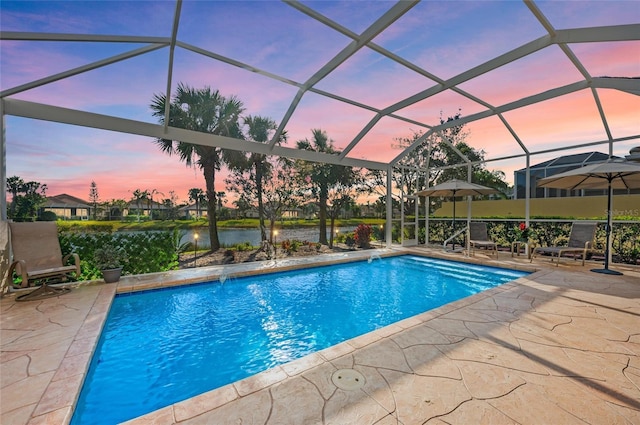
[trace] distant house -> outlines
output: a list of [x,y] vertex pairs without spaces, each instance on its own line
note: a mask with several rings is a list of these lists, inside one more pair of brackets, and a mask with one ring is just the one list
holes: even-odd
[[51,196],[47,197],[45,204],[41,208],[42,211],[50,211],[56,214],[58,219],[69,220],[88,220],[91,214],[91,206],[86,201],[67,194],[61,194],[59,195]]
[[[538,180],[581,167],[590,164],[606,161],[610,155],[600,152],[589,152],[585,153],[563,156],[534,165],[530,166],[530,198],[544,198],[606,195],[606,189],[590,190],[582,190],[572,191],[561,189],[539,188],[537,185]],[[514,181],[515,185],[514,196],[515,199],[525,199],[526,195],[526,168],[514,171]],[[640,190],[615,190],[615,194],[640,193]]]
[[133,214],[138,214],[142,216],[151,216],[155,212],[160,212],[166,210],[167,206],[161,203],[154,201],[149,202],[145,199],[143,199],[138,202],[134,201],[129,202],[126,215]]
[[194,219],[207,217],[208,212],[207,209],[207,205],[200,205],[198,210],[196,207],[195,203],[193,204],[184,206],[179,208],[178,211],[179,216],[188,219]]
[[292,208],[290,209],[286,209],[282,211],[282,217],[285,218],[297,219],[302,217],[303,211],[301,208]]

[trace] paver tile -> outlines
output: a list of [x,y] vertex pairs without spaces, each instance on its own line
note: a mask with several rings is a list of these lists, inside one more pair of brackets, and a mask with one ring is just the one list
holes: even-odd
[[430,418],[447,414],[454,410],[462,403],[473,398],[465,387],[462,380],[458,380],[434,377],[426,377],[389,370],[379,370],[389,383],[396,401],[398,419],[402,423],[408,425],[421,424]]
[[176,421],[180,422],[197,416],[226,404],[238,398],[239,396],[233,385],[227,385],[215,391],[210,391],[200,395],[175,404],[173,410]]
[[[237,399],[214,410],[211,410],[199,416],[181,422],[181,425],[200,425],[205,424],[226,425],[249,424],[266,424],[272,407],[272,398],[269,390],[262,390]],[[141,418],[131,422],[130,425],[142,425],[146,423],[141,421]]]
[[356,365],[361,365],[375,367],[382,367],[407,372],[411,371],[404,356],[402,349],[391,340],[385,339],[365,347],[357,351],[353,354]]
[[[322,396],[317,387],[308,381],[303,379],[290,379],[273,386],[271,390],[272,404],[272,408],[269,420],[272,423],[289,423],[293,424],[297,423],[302,424],[311,423],[321,417],[325,406],[325,400]],[[297,401],[291,404],[291,400]]]
[[[325,403],[322,419],[326,425],[342,425],[346,424],[361,425],[373,424],[380,420],[389,414],[381,405],[362,390],[348,391],[337,389]],[[319,416],[315,421],[313,420],[309,423],[322,423]]]
[[461,372],[464,383],[467,389],[475,399],[491,399],[500,397],[505,395],[526,383],[522,376],[509,367],[503,367],[482,363],[474,362],[456,361],[455,363]]
[[448,425],[453,424],[496,425],[494,424],[509,425],[519,425],[519,424],[488,403],[478,400],[471,400],[461,404],[460,406],[450,413],[440,417],[435,420],[430,420],[425,424],[429,425],[444,424]]
[[452,361],[441,352],[436,346],[430,345],[414,345],[403,350],[406,359],[413,373],[423,376],[441,377],[445,378],[458,379],[462,378],[460,371],[456,363]]

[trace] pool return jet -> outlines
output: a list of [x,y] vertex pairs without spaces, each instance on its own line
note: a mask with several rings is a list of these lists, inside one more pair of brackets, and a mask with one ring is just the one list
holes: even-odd
[[467,230],[465,228],[456,232],[456,196],[474,196],[498,193],[499,191],[493,188],[488,187],[456,179],[455,178],[422,191],[416,192],[415,196],[428,196],[453,197],[453,214],[452,225],[453,235],[443,242],[443,246],[445,250],[448,243],[453,241],[451,251],[456,251],[455,246],[455,238]]

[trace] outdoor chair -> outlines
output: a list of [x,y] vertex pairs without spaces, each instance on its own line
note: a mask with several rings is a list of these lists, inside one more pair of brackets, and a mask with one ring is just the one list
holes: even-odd
[[[69,291],[69,288],[55,288],[48,286],[47,282],[52,280],[65,281],[74,273],[76,278],[80,276],[80,262],[78,254],[69,254],[63,258],[57,232],[57,226],[55,222],[35,222],[15,223],[9,223],[10,231],[10,240],[13,259],[7,276],[9,288],[17,289],[32,286],[35,281],[41,281],[42,285],[36,290],[28,294],[17,297],[17,300],[28,300],[45,298],[60,295]],[[13,283],[14,270],[23,279],[19,286]],[[69,258],[73,258],[73,264],[67,265]]]
[[580,255],[582,259],[582,264],[584,267],[587,252],[592,251],[593,247],[597,223],[573,223],[571,229],[567,246],[552,246],[544,247],[538,246],[532,250],[530,262],[532,262],[536,254],[550,254],[552,263],[554,254],[557,258],[556,266],[558,266],[560,261],[560,257],[567,254],[573,254],[574,260],[576,259],[576,255]]
[[497,244],[491,240],[488,236],[487,227],[486,223],[482,222],[471,222],[469,225],[469,234],[468,238],[469,250],[470,255],[473,255],[474,250],[477,248],[492,249],[494,252],[497,259],[498,257]]

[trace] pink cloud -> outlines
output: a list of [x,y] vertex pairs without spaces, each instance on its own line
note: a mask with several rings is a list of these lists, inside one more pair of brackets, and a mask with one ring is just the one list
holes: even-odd
[[606,139],[606,135],[590,90],[583,90],[578,92],[504,113],[505,118],[511,125],[522,140],[533,151],[547,148],[553,146],[577,144]]
[[603,76],[614,77],[640,77],[640,45],[640,41],[629,41],[625,42],[597,43],[583,43],[569,46],[581,62],[586,66],[592,77],[599,77]]

